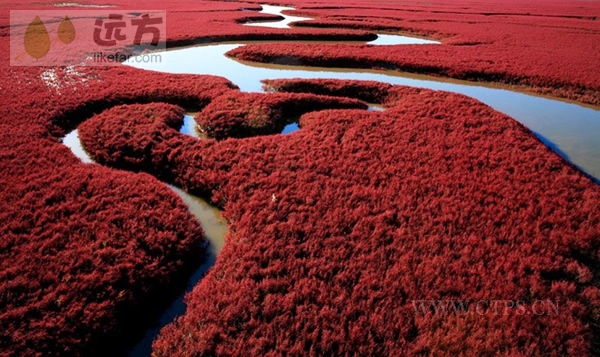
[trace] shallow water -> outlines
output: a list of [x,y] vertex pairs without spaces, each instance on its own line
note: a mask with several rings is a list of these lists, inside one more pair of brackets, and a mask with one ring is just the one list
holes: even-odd
[[225,237],[228,231],[226,221],[223,217],[221,211],[217,208],[209,203],[205,200],[190,194],[175,186],[168,184],[166,185],[181,197],[188,207],[190,211],[202,227],[205,237],[210,244],[210,250],[215,257],[223,248],[225,241]]
[[278,65],[263,65],[238,61],[224,55],[227,52],[244,44],[221,44],[192,47],[162,52],[164,64],[137,63],[134,59],[124,63],[137,68],[172,73],[180,73],[214,75],[227,78],[246,92],[262,92],[261,79],[297,78],[312,79],[322,78],[372,80],[393,84],[449,91],[459,93],[475,98],[521,122],[536,134],[544,143],[585,172],[600,180],[600,114],[600,110],[556,99],[552,99],[463,81],[436,80],[432,77],[408,75],[400,72],[351,69],[337,69],[313,67],[302,67]]
[[377,34],[378,38],[374,40],[366,43],[372,45],[398,45],[431,44],[440,44],[440,42],[432,40],[397,35],[383,34]]
[[298,123],[294,122],[295,123],[291,123],[285,126],[281,132],[281,134],[290,134],[299,130],[300,129]]
[[62,138],[61,142],[66,146],[71,149],[74,155],[80,159],[84,163],[94,163],[94,161],[85,150],[82,145],[80,139],[78,135],[78,131],[79,130],[75,129]]
[[198,127],[193,115],[187,114],[185,114],[183,119],[184,119],[182,126],[179,131],[184,134],[190,136],[200,139],[201,137]]
[[276,28],[290,28],[290,23],[299,21],[312,20],[312,18],[292,16],[283,14],[282,11],[289,10],[295,10],[295,8],[291,7],[276,6],[261,4],[262,9],[259,13],[275,15],[281,16],[285,19],[276,21],[265,21],[245,23],[245,26],[265,27]]
[[226,222],[219,210],[202,199],[192,195],[172,185],[168,185],[173,191],[177,193],[188,206],[190,211],[201,225],[204,232],[205,237],[209,243],[209,250],[205,261],[193,274],[189,280],[185,290],[171,305],[161,316],[156,326],[146,331],[142,340],[130,351],[129,356],[133,357],[138,356],[150,356],[151,352],[151,346],[153,341],[163,327],[174,320],[178,316],[183,315],[186,307],[184,301],[185,295],[191,291],[215,263],[218,255],[223,247],[225,242],[225,238],[228,231]]
[[[228,232],[227,223],[218,209],[206,201],[198,197],[191,195],[177,187],[165,183],[165,185],[175,192],[187,206],[190,212],[196,219],[202,227],[206,241],[208,242],[208,252],[206,259],[202,265],[198,267],[189,280],[185,290],[169,307],[161,316],[156,325],[152,329],[147,330],[143,338],[134,348],[130,353],[130,356],[149,356],[151,351],[151,344],[161,328],[172,321],[178,316],[185,312],[184,296],[195,286],[214,264],[218,255],[225,244],[225,238]],[[94,161],[84,149],[79,138],[77,128],[69,133],[62,139],[62,143],[66,146],[70,148],[74,155],[78,157],[83,163],[94,163]],[[187,115],[185,116],[191,118],[192,125],[189,119],[184,121],[181,131],[183,133],[191,128],[193,133],[197,131],[192,127],[195,123],[192,116]]]
[[[314,18],[292,16],[281,13],[286,10],[296,10],[292,7],[276,6],[261,4],[262,9],[259,13],[269,14],[273,15],[282,16],[284,20],[268,21],[252,22],[243,24],[247,26],[277,28],[291,28],[290,25],[293,22],[312,20]],[[440,42],[426,39],[389,34],[377,34],[378,38],[366,43],[372,45],[395,45],[418,44],[440,44]]]
[[368,111],[384,111],[387,109],[381,105],[377,104],[369,104]]

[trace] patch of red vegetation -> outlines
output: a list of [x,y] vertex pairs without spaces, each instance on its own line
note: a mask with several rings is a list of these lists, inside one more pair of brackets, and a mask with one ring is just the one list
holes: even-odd
[[[103,127],[110,132],[86,136],[86,146],[107,163],[153,173],[213,199],[226,208],[233,232],[214,269],[189,296],[189,312],[166,329],[155,345],[156,356],[186,353],[258,355],[276,352],[300,355],[357,353],[368,354],[569,354],[592,355],[597,333],[598,187],[546,148],[520,125],[470,98],[438,92],[395,87],[380,95],[392,108],[386,112],[332,111],[303,115],[298,133],[233,140],[196,140],[180,135],[173,128],[181,109],[163,105],[145,106],[158,116],[152,121],[118,121],[132,130]],[[7,56],[0,56],[0,219],[0,355],[108,355],[122,352],[155,312],[191,266],[202,259],[200,228],[172,192],[149,176],[80,163],[57,139],[82,121],[115,105],[158,101],[201,108],[233,87],[226,80],[212,77],[162,74],[123,68],[9,67]],[[489,2],[441,2],[434,4],[385,4],[373,10],[373,3],[307,3],[304,11],[320,17],[317,26],[343,26],[347,29],[301,28],[281,30],[242,26],[239,22],[250,17],[239,9],[257,7],[256,3],[202,1],[161,3],[153,0],[141,2],[109,1],[124,9],[168,9],[167,38],[172,45],[230,39],[368,39],[374,29],[398,30],[443,39],[443,46],[404,47],[378,52],[387,62],[445,73],[544,87],[538,90],[597,104],[598,75],[598,4],[591,2],[564,3],[532,0],[520,4]],[[499,315],[415,316],[411,298],[522,299],[527,305],[536,299],[559,299],[559,316]],[[314,83],[309,91],[365,99],[374,86],[347,91],[347,83]],[[9,47],[9,8],[49,9],[45,4],[0,3],[0,47]],[[326,55],[369,56],[359,47],[312,46]],[[103,113],[95,117],[112,121],[120,117]],[[302,44],[295,48],[275,47],[307,54]],[[140,140],[124,140],[116,136],[125,132]]]
[[325,79],[315,79],[311,80],[301,79],[280,79],[270,80],[266,79],[262,81],[264,90],[270,92],[301,93],[312,93],[320,95],[355,98],[370,103],[383,104],[393,86],[390,84],[374,81],[353,81],[349,80],[345,81]]
[[195,119],[201,129],[210,137],[217,139],[232,137],[238,138],[280,133],[285,126],[301,115],[307,112],[328,109],[367,109],[368,107],[365,103],[354,99],[325,96],[308,93],[297,94],[279,93],[268,95],[257,93],[241,93],[237,91],[232,91],[215,99],[203,110],[197,114]]
[[[466,96],[394,85],[379,97],[389,108],[381,114],[359,110],[331,110],[306,114],[300,118],[301,130],[291,135],[275,135],[223,141],[193,139],[166,128],[158,134],[150,117],[142,115],[130,122],[119,121],[116,108],[85,123],[85,128],[113,127],[115,131],[137,133],[119,140],[135,149],[115,154],[125,158],[149,145],[135,138],[151,137],[155,140],[148,158],[165,166],[151,170],[170,173],[178,183],[189,188],[204,187],[231,221],[231,233],[216,265],[188,297],[188,312],[162,331],[153,348],[156,356],[171,356],[182,352],[201,355],[240,354],[341,355],[355,353],[382,355],[449,354],[481,355],[487,353],[569,355],[590,355],[594,314],[600,303],[596,272],[600,242],[600,188],[536,139],[527,129],[513,120]],[[558,314],[520,314],[517,309],[465,314],[421,314],[415,311],[413,299],[520,300],[529,310],[539,300],[558,302]],[[282,80],[272,84],[279,88],[317,88],[318,93],[359,97],[368,89],[380,87],[374,82]],[[99,143],[83,141],[93,156]]]
[[[276,43],[247,45],[230,51],[226,54],[244,61],[292,65],[345,68],[356,68],[386,70],[393,70],[481,82],[497,83],[515,86],[522,90],[571,99],[594,105],[600,105],[597,93],[600,89],[600,84],[593,74],[587,72],[585,80],[578,81],[575,77],[568,76],[572,70],[572,66],[560,66],[559,69],[547,67],[532,70],[524,73],[512,68],[514,64],[505,62],[502,66],[497,64],[503,59],[488,60],[475,59],[472,63],[464,61],[464,56],[455,54],[461,51],[449,46],[437,46],[444,48],[435,51],[440,55],[432,56],[430,47],[425,45],[402,45],[402,49],[391,51],[374,51],[374,46],[368,45],[310,44],[312,45]],[[596,68],[595,64],[587,68]]]
[[[205,158],[203,154],[190,157],[185,152],[199,151],[214,144],[215,140],[189,140],[175,129],[181,124],[183,112],[180,107],[162,103],[152,103],[116,106],[93,117],[80,125],[78,129],[82,144],[98,163],[118,168],[136,171],[145,171],[166,181],[173,182],[187,191],[202,196],[210,196],[211,191],[216,188],[201,177],[196,175],[199,163]],[[195,175],[195,179],[191,181],[187,179],[189,175]],[[225,161],[221,165],[228,165]]]
[[[175,130],[181,126],[183,119],[184,111],[180,106],[158,103],[152,103],[145,105],[140,104],[118,106],[105,111],[80,125],[78,131],[81,141],[86,143],[86,150],[93,152],[96,161],[102,164],[124,169],[138,167],[140,171],[149,171],[153,168],[163,166],[162,162],[154,162],[152,152],[155,146],[156,137],[171,137],[176,134]],[[132,131],[130,127],[141,127],[145,130]],[[172,181],[167,177],[160,177],[167,181]],[[168,131],[167,128],[173,128],[173,131]],[[127,160],[123,157],[125,152]]]
[[461,3],[442,2],[428,6],[402,4],[377,6],[354,3],[332,8],[314,6],[301,14],[319,17],[315,20],[298,23],[295,26],[322,28],[339,28],[408,33],[442,40],[442,45],[400,45],[386,52],[367,45],[289,44],[259,44],[237,48],[229,53],[238,59],[260,62],[338,67],[388,69],[475,81],[500,83],[539,93],[571,99],[599,106],[600,76],[600,46],[594,45],[600,42],[600,6],[591,2],[572,3],[568,6],[561,2],[528,2],[509,6],[466,1]]
[[125,67],[101,68],[69,67],[45,68],[7,66],[0,67],[2,95],[0,110],[0,190],[1,194],[0,263],[0,355],[111,355],[124,353],[183,288],[189,273],[204,260],[203,231],[176,194],[164,185],[146,174],[120,172],[96,165],[84,165],[57,139],[80,122],[114,105],[159,100],[200,108],[214,98],[234,88],[228,80],[207,76],[171,75],[137,70]]
[[[365,30],[337,29],[307,29],[303,28],[277,29],[262,27],[244,26],[244,22],[258,21],[266,19],[277,20],[277,17],[256,12],[240,11],[242,9],[259,9],[259,5],[255,3],[247,3],[239,2],[232,6],[222,2],[204,1],[195,6],[206,6],[212,10],[202,9],[195,11],[173,11],[168,13],[167,32],[169,46],[180,46],[201,43],[224,41],[278,40],[298,41],[302,40],[325,41],[367,41],[375,39],[375,34]],[[161,3],[156,8],[163,9],[165,5]],[[188,4],[182,4],[180,8],[187,9]],[[227,8],[227,10],[219,11],[214,8],[222,8]]]
[[[62,170],[42,171],[43,177],[28,176],[27,180],[4,192],[4,203],[1,211],[0,270],[0,354],[8,356],[61,355],[107,355],[123,351],[161,311],[184,285],[187,274],[204,259],[202,229],[190,215],[185,205],[170,190],[150,176],[111,171],[96,165],[75,165]],[[6,193],[18,195],[7,198]]]

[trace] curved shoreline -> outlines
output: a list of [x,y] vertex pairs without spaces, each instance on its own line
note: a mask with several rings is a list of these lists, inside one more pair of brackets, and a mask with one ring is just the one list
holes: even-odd
[[[161,182],[178,195],[201,226],[204,233],[204,237],[209,244],[204,262],[194,270],[188,281],[185,288],[161,315],[155,325],[149,327],[141,339],[129,352],[128,356],[143,356],[150,355],[152,342],[163,327],[185,312],[184,298],[204,276],[215,263],[218,255],[223,247],[228,230],[227,223],[222,216],[222,212],[205,200],[190,194],[173,185]],[[91,164],[96,164],[82,146],[78,133],[78,129],[74,129],[62,138],[61,142],[70,149],[72,153],[84,163]],[[184,123],[179,131],[183,134],[193,136],[185,131],[190,128]]]
[[[187,47],[179,50],[172,49],[161,53],[166,64],[136,63],[134,58],[124,64],[137,68],[168,73],[214,75],[226,78],[246,92],[262,92],[261,80],[266,79],[298,78],[311,79],[323,78],[371,80],[387,83],[454,92],[470,96],[515,119],[526,126],[543,142],[564,158],[595,179],[600,181],[600,143],[597,139],[600,135],[600,110],[586,107],[581,105],[508,90],[481,86],[476,83],[467,85],[444,81],[416,78],[396,72],[386,71],[336,69],[312,67],[276,66],[261,66],[255,63],[240,62],[225,55],[230,51],[245,45],[243,42],[236,44],[214,44],[206,46]],[[198,63],[198,58],[203,58],[202,62]],[[169,63],[175,64],[169,68]]]

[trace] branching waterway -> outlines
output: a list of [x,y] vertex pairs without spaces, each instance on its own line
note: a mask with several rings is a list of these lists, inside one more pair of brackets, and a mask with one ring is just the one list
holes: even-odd
[[[594,178],[600,181],[600,109],[558,99],[543,97],[472,82],[443,79],[393,71],[382,71],[336,68],[289,66],[242,62],[226,56],[227,52],[249,43],[212,43],[214,44],[169,50],[161,53],[162,63],[143,63],[134,57],[124,64],[142,69],[170,73],[212,75],[225,77],[246,92],[262,92],[262,79],[288,79],[292,78],[372,80],[387,83],[454,92],[475,98],[497,110],[510,116],[526,126],[543,142],[553,150]],[[386,34],[367,44],[373,45],[373,51],[381,50],[380,46],[415,44],[435,46],[440,43],[435,41]],[[275,7],[277,11],[270,9],[271,14],[292,8]],[[265,26],[265,22],[251,24]]]

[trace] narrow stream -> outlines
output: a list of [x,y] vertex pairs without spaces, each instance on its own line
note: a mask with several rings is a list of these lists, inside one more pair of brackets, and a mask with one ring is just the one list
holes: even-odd
[[[176,193],[188,207],[190,212],[200,224],[203,230],[205,239],[209,244],[205,262],[199,266],[190,278],[185,289],[160,317],[156,325],[146,331],[143,338],[130,352],[129,356],[150,356],[152,342],[162,328],[179,316],[185,312],[184,295],[191,291],[194,287],[215,263],[218,255],[225,244],[225,238],[228,231],[226,220],[222,216],[221,211],[203,199],[192,195],[177,187],[170,184],[163,183]],[[82,147],[77,128],[62,138],[61,143],[70,148],[74,155],[84,163],[96,163]],[[199,138],[199,134],[192,113],[187,113],[184,118],[184,122],[179,131],[184,134]]]
[[273,28],[289,28],[290,23],[300,21],[308,20],[312,20],[312,18],[300,17],[288,15],[281,13],[286,10],[296,10],[292,7],[278,6],[274,6],[265,4],[261,4],[262,10],[258,13],[269,14],[283,17],[283,20],[277,21],[266,21],[252,22],[244,24],[246,26],[268,27]]
[[541,141],[585,172],[600,180],[600,113],[598,109],[564,101],[526,94],[505,89],[493,88],[465,82],[415,78],[399,72],[385,71],[371,71],[309,67],[279,66],[242,63],[226,56],[225,53],[244,44],[222,44],[192,47],[164,52],[162,56],[164,63],[160,65],[149,63],[139,63],[131,59],[125,64],[142,69],[173,73],[180,73],[214,75],[227,78],[246,92],[262,92],[261,79],[301,78],[308,79],[330,78],[338,79],[372,80],[393,84],[456,92],[475,98],[497,110],[510,116],[528,127]]
[[191,195],[181,189],[171,185],[166,185],[181,197],[202,227],[205,237],[209,243],[209,249],[204,263],[198,267],[189,280],[184,292],[177,298],[161,316],[156,325],[146,331],[142,340],[130,351],[129,356],[133,357],[150,356],[151,352],[152,343],[162,328],[179,316],[185,313],[186,306],[184,302],[185,295],[191,291],[216,262],[217,257],[224,245],[226,235],[228,231],[227,224],[220,211],[216,208],[201,198]]
[[[326,78],[335,79],[371,80],[398,85],[402,85],[454,92],[472,97],[517,120],[526,126],[547,146],[597,180],[600,178],[600,109],[558,99],[553,99],[495,87],[488,84],[445,79],[399,72],[336,68],[306,67],[242,62],[228,57],[224,53],[248,43],[226,43],[183,48],[162,52],[162,63],[144,63],[133,58],[123,64],[142,69],[171,73],[199,74],[220,76],[228,79],[246,92],[262,92],[261,79],[287,79],[291,78],[318,79]],[[437,45],[438,42],[395,35],[379,35],[378,39],[367,44],[382,46],[408,44]],[[269,9],[265,7],[270,14],[282,11],[280,6]],[[264,22],[251,24],[265,26]]]

